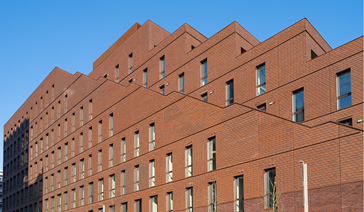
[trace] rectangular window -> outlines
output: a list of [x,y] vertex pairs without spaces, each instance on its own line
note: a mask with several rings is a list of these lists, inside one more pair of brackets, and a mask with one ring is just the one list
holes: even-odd
[[134,172],[134,190],[137,191],[139,190],[139,165],[137,165],[136,167],[135,165]]
[[93,113],[92,104],[92,99],[90,99],[89,102],[89,120],[93,119],[92,118],[92,111]]
[[61,186],[61,171],[60,170],[57,172],[58,176],[58,188],[62,187]]
[[212,138],[210,138],[208,144],[207,142],[208,156],[208,171],[216,170],[216,138],[214,137]]
[[155,186],[155,160],[151,160],[149,164],[149,187],[151,187]]
[[116,77],[115,75],[116,79],[116,83],[119,83],[119,64],[115,66],[115,71]]
[[48,171],[48,162],[49,158],[48,160],[48,155],[45,156],[46,167],[46,171]]
[[112,112],[109,116],[109,137],[113,136],[113,114]]
[[110,144],[109,149],[109,167],[112,167],[113,165],[113,144]]
[[72,141],[71,146],[71,153],[73,154],[71,154],[73,158],[75,155],[75,141],[73,137],[72,139],[71,143]]
[[99,143],[102,142],[102,120],[100,120],[99,123],[98,127],[98,131]]
[[68,208],[68,204],[67,206],[68,202],[68,194],[66,191],[64,194],[64,203],[65,201],[64,206],[64,210],[67,210]]
[[83,107],[84,106],[80,107],[80,126],[83,126]]
[[293,121],[300,122],[304,121],[304,92],[303,88],[293,92],[292,100],[293,104]]
[[142,212],[142,200],[140,199],[135,201],[135,206],[136,212]]
[[343,121],[342,119],[338,121],[340,123],[345,125],[352,126],[352,118],[345,118]]
[[64,124],[64,137],[68,136],[67,135],[67,119],[65,119]]
[[115,176],[114,174],[110,176],[110,198],[116,197],[115,196]]
[[143,86],[147,88],[148,86],[148,69],[147,68],[143,70]]
[[74,189],[72,189],[72,208],[75,208],[76,206],[76,190]]
[[126,160],[126,142],[125,138],[122,138],[121,145],[121,162],[125,162]]
[[89,202],[90,204],[93,203],[93,183],[89,183]]
[[191,177],[192,175],[192,146],[188,146],[187,148],[186,146],[185,155],[185,176],[187,177]]
[[170,154],[167,154],[166,161],[166,181],[167,183],[172,181],[173,179],[173,168],[172,153],[168,153]]
[[165,92],[165,85],[164,84],[160,86],[160,90],[161,94],[163,94],[164,96]]
[[68,96],[66,93],[65,98],[65,103],[64,108],[65,114],[67,112],[68,100]]
[[61,115],[61,103],[62,102],[58,101],[58,112],[57,113],[59,119]]
[[149,151],[151,151],[155,149],[155,125],[153,122],[151,125],[150,123],[149,132]]
[[217,211],[217,193],[216,182],[213,182],[209,183],[209,210],[210,212],[214,212]]
[[192,188],[187,188],[186,194],[187,198],[186,197],[187,202],[186,200],[187,206],[187,212],[193,212],[193,188],[191,187]]
[[243,212],[244,210],[244,180],[243,176],[238,176],[240,177],[236,177],[235,180],[236,185],[235,188],[236,190],[235,195],[236,193],[235,202],[235,212]]
[[348,70],[341,72],[337,74],[336,82],[337,88],[337,109],[341,109],[352,105],[351,90],[351,72],[349,68]]
[[46,199],[45,202],[45,211],[48,212],[48,205],[49,207],[48,203],[48,199]]
[[103,179],[100,179],[99,182],[99,201],[103,200],[104,198],[104,183]]
[[65,167],[65,168],[64,172],[65,170],[64,176],[65,174],[64,181],[64,185],[66,186],[68,183],[68,167]]
[[124,204],[123,202],[121,207],[122,211],[120,212],[128,212],[127,203],[126,201]]
[[163,79],[165,76],[165,56],[162,56],[160,59],[160,79]]
[[120,177],[121,181],[121,194],[124,195],[125,193],[125,170],[124,170],[122,171],[121,172],[121,179]]
[[234,101],[234,83],[233,79],[227,82],[226,83],[226,105],[229,105],[233,103]]
[[101,172],[102,170],[102,150],[99,150],[98,155],[98,171]]
[[74,162],[72,165],[72,182],[75,182],[76,180],[76,165]]
[[208,100],[208,96],[206,91],[205,93],[201,94],[201,98],[203,102],[204,101],[207,102]]
[[185,86],[184,85],[184,73],[183,73],[179,75],[179,83],[178,81],[179,88],[179,92],[184,93]]
[[83,206],[84,204],[84,186],[81,186],[80,189],[80,206]]
[[257,95],[260,95],[266,92],[266,79],[265,68],[265,64],[263,64],[257,67],[257,73],[256,71],[257,77]]
[[134,157],[135,157],[139,156],[139,131],[136,131],[134,135]]
[[54,196],[52,197],[51,198],[51,211],[54,212],[55,208],[55,200]]
[[76,131],[75,130],[75,113],[72,113],[72,132]]
[[276,193],[276,172],[275,168],[270,169],[266,170],[265,169],[264,182],[264,190],[265,208],[272,208],[273,204],[277,204],[272,201],[276,201],[274,198],[274,197]]
[[133,69],[133,56],[132,52],[129,56],[128,61],[128,67],[129,73],[132,73]]
[[92,127],[90,127],[89,130],[89,134],[88,138],[89,144],[89,148],[93,147],[92,146]]
[[50,167],[54,168],[54,159],[55,161],[54,155],[55,155],[53,151],[51,154],[51,158],[52,162],[51,160],[52,166]]
[[109,207],[109,211],[111,212],[115,212],[115,205],[113,205]]
[[265,112],[266,112],[266,103],[262,104],[261,104],[257,106],[257,109],[262,111]]
[[167,212],[173,212],[173,194],[174,193],[171,192],[167,193]]
[[84,172],[85,168],[84,159],[81,159],[80,162],[80,179],[84,179]]
[[61,147],[59,147],[58,150],[58,165],[62,164],[61,163],[61,158],[62,154],[61,151]]
[[54,174],[51,174],[51,191],[55,190],[54,189]]
[[79,139],[80,153],[83,152],[83,134],[81,131]]
[[150,200],[151,204],[151,212],[158,212],[158,196],[152,196]]
[[88,167],[89,171],[89,173],[88,171],[90,177],[92,174],[92,155],[89,155],[88,161],[89,161]]
[[208,81],[207,78],[207,59],[203,59],[205,60],[201,61],[200,69],[201,71],[201,86],[202,86],[206,85]]

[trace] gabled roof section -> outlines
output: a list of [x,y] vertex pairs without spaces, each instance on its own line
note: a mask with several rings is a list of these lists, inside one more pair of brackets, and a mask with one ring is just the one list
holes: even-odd
[[116,49],[123,43],[133,34],[142,26],[138,23],[135,23],[132,27],[121,36],[117,41],[102,54],[93,64],[93,69],[94,69],[111,54],[113,53],[115,49]]

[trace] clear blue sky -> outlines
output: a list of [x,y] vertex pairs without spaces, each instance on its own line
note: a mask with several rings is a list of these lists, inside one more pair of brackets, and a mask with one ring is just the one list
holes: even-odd
[[[168,31],[173,32],[186,22],[207,37],[210,37],[235,20],[260,41],[263,41],[302,19],[306,17],[326,40],[333,49],[363,35],[363,0],[340,1],[336,0],[326,1],[311,0],[301,1],[286,0],[232,1],[158,1],[115,1],[75,0],[49,1],[39,0],[35,1],[3,0],[0,4],[0,63],[2,100],[0,106],[0,124],[4,125],[9,119],[51,71],[55,65],[73,74],[78,71],[87,75],[92,69],[92,63],[128,29],[136,22],[142,24],[149,19]],[[0,142],[0,167],[3,163],[3,142]],[[3,139],[3,126],[0,132],[0,138]]]

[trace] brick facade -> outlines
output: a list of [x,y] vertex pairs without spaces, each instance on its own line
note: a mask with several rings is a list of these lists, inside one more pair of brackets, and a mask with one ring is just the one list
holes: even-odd
[[[158,211],[168,211],[168,193],[173,192],[173,211],[187,211],[187,188],[193,188],[193,211],[208,211],[211,200],[209,183],[216,182],[216,197],[217,211],[236,211],[236,177],[244,176],[244,211],[267,211],[265,200],[265,171],[275,167],[277,188],[281,196],[278,206],[286,211],[303,211],[302,201],[302,165],[297,161],[304,160],[308,165],[309,211],[363,211],[363,121],[363,70],[363,36],[333,50],[308,21],[303,19],[261,43],[235,21],[210,38],[205,37],[186,23],[171,34],[149,20],[142,25],[136,24],[94,63],[94,70],[88,75],[77,73],[73,75],[57,67],[53,70],[4,126],[4,211],[14,212],[47,211],[52,211],[52,198],[54,198],[54,210],[58,211],[58,195],[61,195],[61,211],[98,211],[104,203],[107,211],[111,211],[110,206],[115,206],[115,211],[122,211],[122,204],[127,203],[128,211],[137,211],[136,200],[141,200],[142,211],[152,211],[151,196],[158,196]],[[341,109],[337,105],[338,73],[348,69],[351,75],[351,105]],[[304,122],[293,122],[293,91],[304,89]],[[257,67],[263,64],[266,71],[266,93],[257,96]],[[209,171],[209,140],[215,137],[216,145],[216,170]],[[192,177],[186,177],[186,148],[192,146]],[[167,156],[171,152],[173,160],[173,181],[167,183]],[[234,83],[234,103],[227,105],[227,83],[232,79]],[[155,149],[150,151],[151,123],[155,125]],[[201,62],[207,60],[207,84],[202,86],[203,70]],[[155,187],[150,185],[152,159],[155,164]],[[104,198],[99,202],[99,179],[104,181]],[[111,193],[111,175],[115,175],[115,198]],[[139,166],[139,190],[136,192],[136,166]],[[161,77],[161,57],[165,62],[165,77]],[[139,156],[135,156],[137,131],[139,136]],[[126,144],[126,161],[122,162],[123,140]],[[338,122],[349,118],[352,120],[352,127]],[[122,194],[122,174],[125,170],[125,194]],[[184,74],[184,94],[181,89],[179,77]],[[89,200],[91,183],[93,183],[93,204]],[[99,154],[102,150],[102,171],[99,171]],[[110,166],[110,145],[113,149],[113,165]],[[148,71],[147,88],[143,86],[145,82],[144,70]],[[266,113],[256,107],[266,103]],[[75,208],[72,203],[73,188],[76,193]],[[73,183],[73,164],[76,165],[76,179]],[[61,185],[58,189],[58,171],[61,172]],[[132,73],[128,72],[131,65],[129,54],[132,54]],[[82,204],[81,186],[84,190],[84,204]],[[117,82],[116,65],[119,70],[119,82]],[[84,163],[84,179],[82,176],[82,159]],[[201,95],[206,95],[208,101],[203,101]],[[91,175],[89,159],[92,155]],[[316,54],[316,58],[311,57],[311,50]],[[52,174],[54,178],[54,189],[52,189]],[[114,131],[110,137],[111,125]],[[67,167],[67,185],[65,185]]]

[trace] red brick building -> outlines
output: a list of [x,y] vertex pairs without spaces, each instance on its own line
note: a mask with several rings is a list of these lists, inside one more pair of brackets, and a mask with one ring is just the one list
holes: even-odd
[[278,205],[286,211],[302,211],[302,160],[308,164],[309,211],[363,211],[363,36],[333,50],[308,21],[303,19],[261,43],[235,21],[208,39],[186,23],[171,34],[149,20],[142,25],[135,24],[98,59],[94,63],[93,71],[88,75],[77,73],[73,75],[57,67],[53,70],[4,126],[4,211],[14,212],[55,211],[99,211],[103,203],[109,211],[215,211],[268,211],[273,189],[269,181],[276,179],[276,193],[281,194]]

